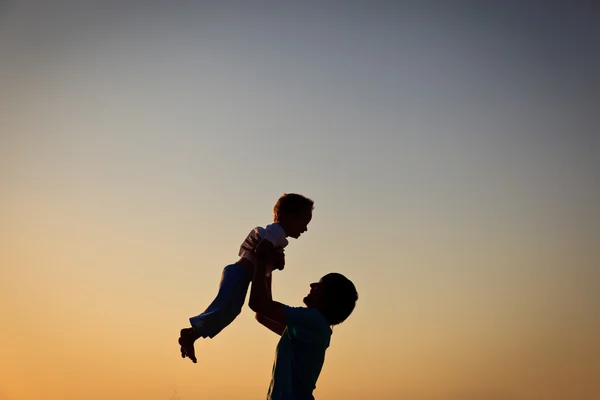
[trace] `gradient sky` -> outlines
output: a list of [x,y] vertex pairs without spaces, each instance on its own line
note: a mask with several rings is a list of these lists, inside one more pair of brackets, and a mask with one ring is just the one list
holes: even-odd
[[202,312],[215,295],[222,268],[235,260],[240,243],[253,226],[270,224],[272,205],[283,192],[298,192],[314,198],[316,208],[308,233],[288,245],[286,270],[274,276],[274,299],[299,306],[311,283],[332,270],[345,274],[356,283],[360,297],[355,313],[336,329],[315,394],[318,399],[496,400],[555,399],[590,400],[600,398],[600,137],[600,16],[597,9],[514,7],[391,6],[387,3],[256,2],[253,6],[221,2],[3,1],[0,14],[0,400],[209,399],[265,399],[277,337],[258,324],[248,308],[216,338],[198,343],[198,365],[180,358],[176,339],[190,316]]

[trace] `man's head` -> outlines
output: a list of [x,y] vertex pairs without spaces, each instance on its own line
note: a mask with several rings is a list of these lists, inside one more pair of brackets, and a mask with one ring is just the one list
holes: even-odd
[[331,325],[337,325],[347,319],[354,309],[358,296],[355,286],[350,280],[343,275],[338,273],[331,273],[326,275],[319,281],[310,285],[311,289],[310,293],[303,299],[307,307],[318,309],[325,317]]
[[273,209],[274,222],[280,224],[286,232],[287,236],[297,238],[303,233],[307,231],[307,226],[312,218],[312,211],[314,208],[314,204],[313,200],[299,194],[289,193],[281,196],[278,200]]

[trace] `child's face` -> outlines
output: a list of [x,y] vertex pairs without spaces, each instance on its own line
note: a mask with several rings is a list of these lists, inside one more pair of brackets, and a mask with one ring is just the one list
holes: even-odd
[[290,216],[285,222],[285,227],[287,235],[296,239],[303,233],[307,231],[307,226],[312,218],[312,210],[309,210],[301,214]]

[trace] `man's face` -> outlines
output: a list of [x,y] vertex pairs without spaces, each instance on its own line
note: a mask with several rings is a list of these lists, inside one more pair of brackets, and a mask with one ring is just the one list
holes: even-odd
[[309,293],[303,300],[304,304],[308,307],[315,308],[321,303],[323,295],[323,285],[322,281],[318,281],[320,282],[311,283],[310,286],[311,289]]

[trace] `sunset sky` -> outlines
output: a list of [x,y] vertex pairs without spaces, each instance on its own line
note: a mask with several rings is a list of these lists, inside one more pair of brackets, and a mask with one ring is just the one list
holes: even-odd
[[598,9],[507,6],[468,8],[385,2],[254,2],[241,6],[232,2],[152,1],[37,1],[0,1],[0,400],[258,400],[266,397],[278,337],[257,323],[249,307],[215,339],[197,343],[198,365],[180,358],[177,337],[189,317],[202,312],[215,296],[223,267],[236,260],[239,246],[252,227],[271,223],[274,203],[283,192],[299,192],[315,199],[314,216],[307,233],[288,244],[286,270],[274,273],[274,299],[298,307],[312,282],[329,272],[341,272],[355,282],[360,298],[353,316],[335,329],[315,395],[318,400],[591,400],[600,398],[600,74],[600,16]]

